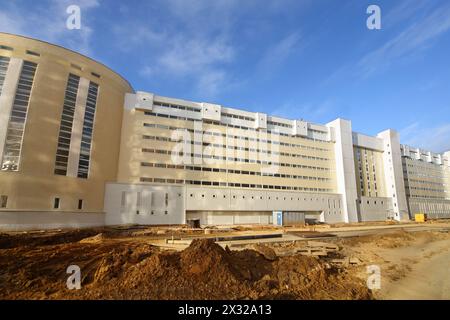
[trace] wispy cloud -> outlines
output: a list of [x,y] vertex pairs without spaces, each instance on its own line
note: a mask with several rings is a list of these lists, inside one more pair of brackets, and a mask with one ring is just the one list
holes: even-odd
[[[141,68],[140,75],[144,77],[151,77],[155,79],[163,79],[176,78],[180,81],[187,80],[194,84],[195,89],[207,97],[213,97],[232,80],[227,66],[234,61],[236,49],[232,42],[232,27],[233,13],[239,9],[239,2],[234,0],[218,0],[213,2],[196,0],[190,1],[168,0],[160,3],[160,10],[167,12],[164,21],[144,21],[140,19],[122,26],[115,27],[114,32],[118,39],[122,39],[118,46],[128,52],[135,50],[147,52],[147,60]],[[175,23],[166,23],[171,20]]]
[[[98,0],[47,0],[45,5],[33,7],[33,10],[24,10],[29,5],[21,1],[10,2],[6,3],[0,7],[0,31],[24,35],[59,44],[80,52],[86,54],[92,54],[91,45],[91,39],[93,31],[88,18],[88,12],[92,9],[97,8],[100,4]],[[66,28],[66,21],[68,17],[66,10],[69,5],[78,5],[81,9],[82,25],[80,30],[70,30]]]
[[383,72],[387,70],[393,65],[399,62],[413,61],[415,57],[433,46],[438,38],[450,30],[450,2],[443,5],[436,5],[427,1],[418,1],[413,3],[410,1],[402,1],[383,17],[383,29],[390,29],[392,32],[393,26],[406,25],[402,30],[379,47],[374,48],[369,52],[362,56],[356,63],[344,64],[323,80],[322,84],[327,85],[332,82],[339,81],[344,77],[349,77],[360,79],[365,79],[375,74]]
[[445,5],[438,7],[422,20],[411,25],[395,37],[387,42],[382,46],[363,57],[357,65],[361,76],[366,77],[378,71],[383,70],[389,67],[399,59],[412,56],[430,47],[433,41],[450,29],[450,4],[446,3]]
[[[242,74],[236,72],[234,63],[244,56],[250,45],[243,38],[251,40],[260,33],[263,27],[267,31],[269,18],[277,14],[281,16],[292,11],[292,6],[300,7],[299,3],[308,2],[291,0],[269,0],[262,3],[257,0],[242,1],[238,0],[217,0],[213,1],[195,0],[161,0],[154,3],[161,13],[150,20],[145,20],[138,14],[133,16],[133,21],[129,23],[131,16],[124,16],[125,23],[114,29],[117,39],[123,39],[116,43],[120,49],[129,52],[136,50],[146,53],[146,61],[142,61],[140,75],[153,81],[175,79],[181,83],[189,83],[188,89],[208,99],[214,98],[240,83],[244,82]],[[267,43],[268,51],[262,55],[260,64],[256,58],[252,66],[260,71],[279,66],[299,45],[300,35],[294,32],[281,39],[275,44]],[[149,6],[145,10],[152,10]],[[249,29],[257,31],[252,33]]]
[[300,41],[301,37],[299,32],[294,32],[282,38],[278,43],[271,45],[261,59],[259,63],[259,69],[264,73],[268,73],[273,71],[285,62],[295,51],[299,49],[301,45]]
[[401,1],[396,1],[397,4],[391,9],[385,13],[383,9],[382,12],[383,29],[388,29],[393,27],[401,23],[411,19],[417,15],[418,13],[426,11],[426,10],[430,3],[428,0],[417,0],[413,1],[407,0],[403,0]]
[[336,101],[333,99],[327,99],[323,101],[318,103],[301,104],[289,101],[277,107],[269,113],[272,115],[292,119],[304,119],[308,121],[321,122],[319,123],[326,121],[325,117],[330,116],[335,113],[336,113],[337,105]]
[[401,143],[439,153],[450,150],[450,124],[445,124],[433,127],[428,127],[423,125],[419,122],[414,122],[406,127],[399,131],[400,135]]

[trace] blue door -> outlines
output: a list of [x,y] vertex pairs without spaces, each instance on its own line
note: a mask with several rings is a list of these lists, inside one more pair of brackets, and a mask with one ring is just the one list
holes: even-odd
[[277,225],[282,226],[283,224],[283,216],[282,212],[278,212],[277,215]]

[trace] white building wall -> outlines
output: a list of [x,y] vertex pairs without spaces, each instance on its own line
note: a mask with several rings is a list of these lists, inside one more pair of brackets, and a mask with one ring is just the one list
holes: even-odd
[[393,211],[392,204],[392,198],[376,197],[361,197],[359,205],[360,213],[360,221],[386,221],[391,215],[392,209]]
[[398,133],[393,130],[387,130],[376,135],[383,140],[384,146],[383,158],[386,188],[386,194],[392,199],[393,207],[393,218],[398,221],[409,219],[409,213],[406,199],[406,195],[404,183],[403,170],[399,137]]
[[353,144],[356,146],[369,149],[380,151],[384,151],[384,149],[383,140],[379,138],[370,136],[354,132],[353,135]]
[[418,198],[420,199],[409,198],[409,204],[412,217],[414,220],[414,215],[417,213],[426,213],[429,219],[450,219],[450,200],[436,199],[437,200],[432,199],[428,199]]
[[[341,196],[336,194],[301,193],[297,192],[250,190],[235,188],[184,186],[170,186],[141,184],[137,185],[129,184],[109,183],[106,188],[105,203],[105,225],[140,224],[144,225],[159,224],[184,224],[186,220],[186,213],[189,218],[200,218],[202,224],[245,224],[254,223],[265,224],[272,223],[272,211],[317,213],[322,222],[344,222],[344,208]],[[168,202],[164,202],[166,193],[168,197]]]
[[106,184],[105,199],[105,225],[139,224],[142,225],[163,224],[185,224],[184,199],[184,188],[175,186],[140,185],[112,183]]
[[358,220],[356,201],[357,201],[357,190],[356,183],[355,166],[353,150],[353,142],[351,121],[342,119],[337,119],[327,124],[328,127],[333,129],[334,132],[335,146],[336,172],[337,188],[338,193],[342,194],[343,201],[344,219],[345,222],[357,222]]
[[190,211],[288,211],[299,212],[303,211],[324,212],[324,221],[344,221],[343,210],[343,202],[341,196],[337,194],[303,193],[297,192],[279,191],[252,190],[236,188],[206,187],[194,186],[186,186],[186,210]]

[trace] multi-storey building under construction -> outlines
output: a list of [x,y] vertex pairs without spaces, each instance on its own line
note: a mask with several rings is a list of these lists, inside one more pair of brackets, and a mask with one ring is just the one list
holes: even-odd
[[353,132],[351,121],[338,119],[324,125],[311,123],[302,119],[292,120],[209,103],[201,103],[171,98],[134,90],[126,80],[105,66],[87,57],[55,45],[15,35],[0,33],[0,230],[14,230],[132,224],[183,224],[190,219],[200,219],[202,224],[278,224],[302,221],[306,218],[328,223],[411,219],[415,213],[426,213],[431,218],[450,218],[450,152],[438,154],[400,144],[399,135],[393,130],[386,130],[373,137]]

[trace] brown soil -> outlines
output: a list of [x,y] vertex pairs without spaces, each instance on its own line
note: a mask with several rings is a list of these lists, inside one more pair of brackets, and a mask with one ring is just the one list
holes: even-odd
[[[264,255],[253,250],[231,251],[223,248],[209,240],[194,240],[188,248],[180,252],[163,251],[141,241],[130,239],[114,239],[103,230],[99,236],[97,230],[76,231],[47,236],[26,235],[0,236],[0,299],[372,299],[372,293],[365,287],[365,282],[344,269],[330,268],[326,263],[314,258],[298,255],[267,260]],[[66,272],[68,265],[79,265],[82,276],[82,290],[67,290],[66,281],[69,276]]]
[[372,243],[378,247],[382,247],[393,248],[398,246],[407,245],[413,240],[415,239],[414,235],[409,232],[402,230],[397,231],[392,231],[392,232],[380,235],[374,235],[355,237],[344,239],[340,241],[343,245],[349,246],[362,245],[360,244]]

